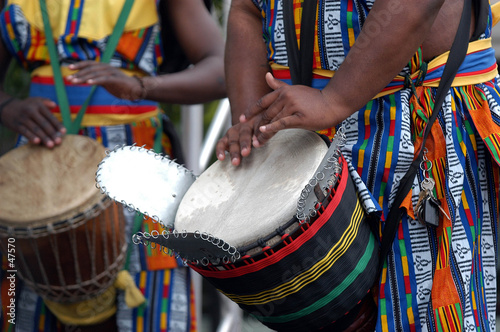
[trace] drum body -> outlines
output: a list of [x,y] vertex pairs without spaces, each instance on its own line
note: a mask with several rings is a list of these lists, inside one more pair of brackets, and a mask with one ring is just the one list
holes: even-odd
[[125,260],[126,244],[124,228],[125,224],[122,207],[100,193],[94,182],[96,167],[105,155],[105,150],[99,143],[87,137],[79,136],[65,136],[62,145],[51,150],[38,146],[27,145],[13,150],[0,158],[0,191],[4,193],[0,205],[0,249],[4,255],[8,255],[8,243],[15,244],[15,266],[11,269],[17,271],[17,275],[42,298],[59,303],[74,303],[90,299],[102,293],[112,285]]
[[[339,152],[336,158],[335,180],[330,188],[318,188],[312,180],[321,178],[320,174],[315,174],[327,151],[326,143],[314,133],[300,130],[279,132],[264,148],[256,149],[241,168],[233,167],[227,162],[217,162],[201,175],[188,190],[180,205],[176,216],[175,227],[178,232],[207,233],[237,248],[238,256],[224,260],[188,261],[189,265],[230,299],[273,330],[290,331],[340,330],[351,324],[377,278],[378,256],[378,245],[359,200],[345,160]],[[313,190],[321,190],[325,197],[317,202],[315,217],[302,220],[296,217],[297,205],[302,191],[307,184]],[[351,320],[345,321],[346,316],[353,316]]]

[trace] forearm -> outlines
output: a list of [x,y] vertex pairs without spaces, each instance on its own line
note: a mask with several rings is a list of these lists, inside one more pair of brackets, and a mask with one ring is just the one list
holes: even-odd
[[249,0],[233,0],[231,6],[230,13],[228,19],[227,41],[225,55],[225,66],[226,72],[227,92],[231,107],[233,124],[239,123],[239,116],[248,108],[253,105],[263,96],[272,90],[267,86],[265,79],[265,74],[270,71],[267,59],[266,46],[263,40],[262,33],[262,25],[260,13],[254,5]]
[[431,27],[444,1],[440,0],[408,1],[386,0],[377,0],[370,12],[360,34],[343,63],[322,92],[332,106],[331,112],[336,112],[338,123],[364,106],[394,78],[408,62],[428,35]]
[[167,0],[160,3],[165,7],[165,16],[160,19],[170,22],[169,27],[164,25],[163,28],[172,28],[180,45],[192,66],[180,72],[152,77],[147,77],[143,79],[145,89],[144,98],[161,102],[187,104],[201,103],[225,97],[224,64],[224,43],[221,30],[201,0]]
[[207,58],[183,71],[176,73],[161,75],[154,77],[147,77],[143,78],[145,90],[144,99],[167,103],[190,104],[202,103],[225,97],[224,67],[223,58],[220,56],[207,57]]

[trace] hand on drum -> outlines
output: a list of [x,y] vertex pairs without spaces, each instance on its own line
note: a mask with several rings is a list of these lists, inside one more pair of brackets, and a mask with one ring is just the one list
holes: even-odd
[[255,137],[254,134],[256,126],[256,121],[254,119],[243,123],[239,123],[229,128],[224,137],[219,140],[216,147],[216,152],[217,158],[221,161],[225,159],[225,151],[228,151],[231,159],[231,163],[237,167],[240,163],[242,157],[246,157],[250,154],[252,141]]
[[66,78],[73,84],[84,84],[99,85],[106,89],[110,93],[116,97],[128,100],[133,100],[144,99],[145,89],[143,85],[139,79],[126,75],[119,69],[108,64],[94,61],[83,61],[69,65],[69,69],[77,71]]
[[59,145],[62,141],[62,137],[67,131],[52,113],[50,109],[57,107],[56,103],[46,98],[33,97],[22,100],[17,99],[8,104],[2,112],[2,123],[8,128],[26,137],[32,144],[42,144],[52,149],[55,145]]
[[267,73],[265,78],[268,85],[274,90],[262,97],[255,105],[244,112],[240,117],[240,123],[230,128],[226,134],[218,143],[216,153],[219,160],[224,160],[224,151],[228,151],[233,165],[239,165],[241,158],[249,155],[252,145],[257,148],[263,145],[280,130],[292,128],[298,128],[310,130],[319,130],[329,128],[334,126],[342,121],[339,115],[332,111],[333,104],[321,90],[301,85],[290,85],[274,78],[271,73]]

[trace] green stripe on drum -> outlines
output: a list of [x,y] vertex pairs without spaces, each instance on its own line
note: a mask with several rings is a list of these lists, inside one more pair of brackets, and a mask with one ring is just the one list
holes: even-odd
[[329,293],[314,303],[307,307],[294,313],[280,316],[273,316],[267,317],[254,315],[255,318],[264,323],[284,323],[304,317],[323,307],[328,303],[335,300],[338,296],[342,294],[345,290],[366,268],[373,254],[375,243],[374,235],[371,235],[365,251],[355,268],[340,284]]
[[[302,273],[291,280],[276,287],[257,294],[245,295],[229,294],[222,292],[219,288],[219,291],[238,304],[251,305],[259,305],[282,299],[299,291],[307,285],[316,281],[335,264],[338,259],[347,252],[357,236],[362,221],[364,221],[364,212],[358,200],[357,199],[355,208],[349,226],[339,240],[330,250],[327,255],[308,270]],[[367,254],[365,253],[363,257]]]

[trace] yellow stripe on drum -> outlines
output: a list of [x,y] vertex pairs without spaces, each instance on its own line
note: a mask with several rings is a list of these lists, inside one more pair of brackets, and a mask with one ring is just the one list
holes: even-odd
[[351,220],[349,226],[335,245],[330,250],[325,257],[310,268],[291,280],[277,287],[257,294],[249,295],[226,294],[219,289],[219,291],[228,297],[233,301],[240,304],[249,305],[259,305],[278,300],[295,293],[299,291],[304,287],[318,279],[324,273],[330,269],[334,264],[348,249],[352,244],[359,230],[364,214],[363,210],[358,199]]

